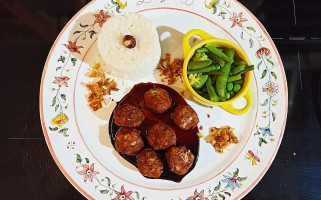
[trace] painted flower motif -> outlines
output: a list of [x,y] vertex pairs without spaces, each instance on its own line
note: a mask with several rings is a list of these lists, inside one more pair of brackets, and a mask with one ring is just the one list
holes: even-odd
[[205,4],[205,7],[209,9],[213,8],[213,6],[216,0],[212,0],[210,4],[208,5]]
[[105,14],[103,10],[100,10],[99,14],[95,14],[94,17],[97,19],[93,22],[100,24],[99,25],[101,28],[102,26],[107,20],[110,16],[110,15]]
[[123,9],[127,7],[127,1],[123,4],[120,0],[116,0],[117,3],[120,7],[120,9]]
[[243,14],[241,11],[238,15],[235,13],[232,14],[234,15],[230,18],[229,18],[233,23],[231,27],[232,29],[236,24],[241,27],[242,27],[242,23],[248,21],[246,18],[243,18]]
[[267,128],[260,128],[262,127],[258,128],[262,131],[262,136],[264,137],[268,136],[267,135],[272,137],[273,136],[271,132],[270,128],[266,127]]
[[197,190],[195,190],[194,194],[195,195],[188,198],[186,199],[189,200],[208,200],[208,198],[204,197],[204,190],[203,190],[199,193],[198,194]]
[[266,92],[269,96],[273,96],[279,92],[277,83],[272,82],[268,82],[268,84],[267,82],[264,88],[263,86],[263,92]]
[[54,125],[58,125],[60,127],[67,123],[69,120],[69,119],[66,114],[62,113],[60,114],[59,114],[54,118],[52,119],[51,123]]
[[260,48],[256,53],[257,58],[259,58],[259,60],[264,53],[265,56],[269,56],[271,52],[268,48],[264,47]]
[[75,52],[81,54],[79,50],[80,48],[84,48],[82,46],[78,46],[77,47],[76,42],[72,42],[70,40],[68,45],[66,44],[63,45],[67,48],[69,48],[67,49],[71,52]]
[[239,182],[237,178],[237,177],[230,176],[232,177],[230,177],[226,175],[222,175],[226,178],[222,180],[223,183],[227,183],[226,189],[227,188],[231,188],[232,191],[234,191],[235,187],[241,188],[240,187]]
[[82,171],[78,171],[76,172],[80,175],[84,175],[84,182],[85,182],[89,179],[90,182],[94,182],[93,181],[94,174],[95,175],[100,173],[98,171],[94,171],[94,162],[90,167],[86,164],[84,164],[82,165],[83,169]]
[[55,77],[55,80],[53,82],[54,84],[58,84],[59,88],[60,87],[63,85],[66,87],[68,87],[68,84],[67,83],[70,78],[69,78],[66,76],[62,77]]
[[121,192],[116,192],[118,191],[114,192],[117,194],[117,198],[116,196],[113,200],[131,200],[130,196],[132,193],[132,191],[125,192],[127,191],[124,190],[124,186],[121,187]]

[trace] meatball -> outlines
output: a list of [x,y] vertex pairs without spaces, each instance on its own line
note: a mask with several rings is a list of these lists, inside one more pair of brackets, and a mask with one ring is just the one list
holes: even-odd
[[176,135],[174,130],[168,125],[164,123],[157,123],[154,125],[149,129],[147,139],[149,144],[156,150],[165,149],[176,144]]
[[175,110],[173,114],[173,120],[176,125],[180,128],[184,130],[186,130],[191,129],[196,127],[199,121],[198,117],[195,111],[188,105],[178,105]]
[[128,155],[137,155],[142,148],[144,147],[144,143],[140,135],[140,131],[138,129],[134,128],[132,128],[122,127],[118,132],[116,136],[115,145],[115,149],[119,152]]
[[168,166],[170,170],[171,171],[179,175],[183,175],[189,170],[193,163],[194,159],[194,155],[187,149],[183,146],[178,146],[180,147],[174,146],[170,148],[165,154],[167,161]]
[[114,111],[114,123],[118,125],[118,126],[129,127],[139,127],[143,121],[144,121],[145,117],[143,112],[139,107],[127,104],[124,104],[124,105],[117,107]]
[[159,113],[157,114],[163,113],[171,107],[172,103],[172,101],[167,91],[163,89],[159,88],[154,88],[147,91],[144,96],[145,106],[149,109],[155,113]]
[[144,150],[138,155],[137,162],[138,168],[141,174],[147,177],[155,178],[159,178],[160,177],[163,170],[163,164],[160,158],[160,155],[156,153],[156,152],[149,148]]

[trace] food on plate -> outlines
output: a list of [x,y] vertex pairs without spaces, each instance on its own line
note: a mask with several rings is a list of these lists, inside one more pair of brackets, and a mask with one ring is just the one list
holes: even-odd
[[113,74],[113,75],[127,79],[135,80],[139,80],[143,77],[151,75],[159,62],[161,51],[158,34],[155,27],[152,22],[141,14],[132,13],[121,15],[113,15],[105,22],[98,36],[98,48],[100,55],[104,62],[104,66],[105,70]]
[[171,54],[167,53],[164,60],[163,57],[159,62],[157,68],[160,71],[158,75],[165,78],[162,78],[162,82],[168,81],[167,82],[167,84],[170,85],[174,84],[177,80],[179,78],[182,76],[182,72],[184,61],[184,59],[178,58],[174,58],[172,62],[171,61]]
[[118,132],[116,136],[115,143],[115,147],[117,151],[127,155],[137,155],[142,148],[144,147],[144,143],[141,136],[140,135],[141,131],[135,128],[122,127]]
[[100,66],[96,64],[93,68],[92,72],[90,73],[91,77],[100,77],[100,80],[92,83],[86,84],[86,87],[89,92],[89,94],[87,100],[91,109],[95,111],[103,107],[104,101],[104,96],[106,95],[110,95],[112,90],[113,91],[118,91],[117,84],[115,81],[110,79],[111,78],[106,78],[105,73],[101,73],[97,71],[99,67]]
[[159,154],[156,153],[156,152],[149,148],[147,148],[140,153],[137,158],[137,164],[139,172],[143,175],[147,177],[155,178],[159,178],[161,175],[163,171],[163,164]]
[[199,121],[199,119],[196,112],[188,105],[178,105],[175,110],[173,114],[173,120],[176,125],[180,128],[184,130],[186,130],[191,129],[196,127]]
[[149,90],[144,94],[144,96],[145,106],[149,109],[153,111],[155,113],[163,113],[171,107],[172,103],[172,101],[167,91],[161,88],[153,88]]
[[154,150],[166,149],[176,144],[176,135],[174,130],[168,125],[162,122],[161,123],[157,123],[151,127],[148,131],[147,139],[149,144],[153,147]]
[[188,82],[197,93],[201,96],[213,102],[223,102],[228,100],[237,94],[241,90],[246,72],[254,70],[254,66],[252,65],[248,66],[245,61],[239,59],[235,52],[234,48],[225,48],[215,47],[213,44],[208,46],[196,49],[195,53],[191,59],[188,63],[187,68]]
[[194,160],[194,156],[192,152],[185,147],[183,146],[173,146],[165,153],[169,169],[173,172],[179,175],[183,175],[184,174],[189,170],[192,165]]
[[[116,146],[116,141],[121,147],[133,143],[134,145],[141,144],[137,139],[139,134],[142,139],[143,144],[141,148],[133,149],[134,155],[125,154],[120,151],[120,156],[135,166],[142,175],[148,178],[156,178],[179,182],[195,167],[199,153],[199,131],[197,126],[198,118],[194,110],[190,107],[182,96],[175,90],[165,85],[154,83],[139,83],[134,86],[131,91],[127,94],[119,101],[110,118],[109,125],[109,135],[112,143],[116,151],[120,150]],[[187,110],[185,114],[192,118],[192,123],[195,123],[195,119],[197,120],[195,125],[191,126],[190,123],[188,129],[184,130],[175,125],[173,117],[175,110],[180,110],[179,106]],[[161,114],[153,112],[147,106],[149,101],[154,101],[160,104],[163,100],[150,94],[155,91],[163,96],[165,90],[166,101],[171,100],[167,106],[166,112]],[[127,123],[127,118],[134,118],[135,128],[124,129],[132,136],[137,136],[135,140],[126,142],[123,146],[124,141],[118,139],[118,135]],[[168,165],[166,151],[175,146],[181,146],[177,148],[188,156],[188,162],[184,163],[185,160],[176,162],[175,160],[177,156],[173,150],[168,152],[168,159],[170,164],[179,170],[171,171]],[[153,97],[149,97],[147,102],[145,97],[149,94]],[[135,155],[136,151],[140,155]]]
[[209,143],[214,146],[215,151],[221,154],[222,154],[224,149],[225,149],[233,143],[233,144],[237,144],[239,142],[238,139],[233,132],[233,128],[232,128],[228,126],[225,126],[220,128],[212,127],[210,129],[210,133],[203,139],[208,143]]
[[138,107],[133,105],[128,104],[124,104],[124,105],[117,107],[114,111],[114,123],[118,125],[118,126],[129,127],[139,127],[144,120],[145,118],[143,111]]

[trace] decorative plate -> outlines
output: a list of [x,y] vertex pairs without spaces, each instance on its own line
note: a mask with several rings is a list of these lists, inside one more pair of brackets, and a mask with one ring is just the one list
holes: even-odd
[[[281,59],[273,42],[263,26],[245,7],[235,0],[198,1],[194,0],[93,0],[76,14],[64,28],[53,45],[44,68],[41,84],[40,97],[40,111],[44,135],[53,158],[67,179],[88,199],[138,200],[157,199],[240,199],[252,189],[267,171],[275,156],[283,136],[287,112],[287,83]],[[250,88],[253,95],[253,105],[249,112],[243,115],[232,115],[218,107],[207,107],[197,104],[187,94],[185,98],[198,114],[203,135],[207,135],[211,126],[221,127],[227,125],[233,127],[240,142],[236,145],[232,145],[222,154],[216,153],[211,145],[201,139],[199,157],[195,167],[180,183],[163,180],[145,178],[133,166],[128,163],[114,150],[109,139],[108,126],[110,115],[116,104],[137,82],[113,78],[118,84],[119,91],[113,91],[105,98],[114,100],[105,107],[95,112],[90,109],[86,100],[88,93],[84,85],[92,80],[87,75],[92,66],[99,61],[96,39],[101,27],[110,15],[123,14],[127,12],[138,12],[153,21],[159,33],[163,56],[168,52],[174,57],[183,57],[182,40],[185,33],[192,29],[201,29],[216,37],[230,40],[242,47],[255,67]],[[157,71],[140,82],[162,82]],[[180,80],[170,86],[179,92],[185,89]],[[236,104],[244,103],[241,98]]]

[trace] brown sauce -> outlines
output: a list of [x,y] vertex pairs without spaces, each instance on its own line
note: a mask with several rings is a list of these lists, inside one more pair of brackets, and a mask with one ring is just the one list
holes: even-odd
[[[157,122],[163,122],[171,126],[175,131],[177,139],[176,146],[184,146],[188,149],[194,154],[195,158],[192,166],[186,174],[182,175],[178,175],[170,171],[167,165],[165,154],[167,150],[158,150],[155,152],[160,153],[163,164],[164,165],[163,172],[159,179],[163,179],[172,181],[176,182],[180,182],[189,172],[193,170],[197,161],[199,152],[199,139],[197,135],[198,131],[199,131],[197,127],[186,131],[182,130],[175,125],[172,120],[172,115],[177,105],[181,104],[186,105],[188,104],[183,97],[177,92],[173,89],[165,85],[152,83],[141,83],[134,86],[132,90],[118,102],[116,107],[126,104],[136,105],[142,109],[145,115],[145,119],[141,125],[138,129],[141,130],[141,135],[143,139],[145,145],[143,149],[147,148],[151,148],[147,141],[147,135],[149,128]],[[166,113],[158,114],[153,113],[146,108],[144,104],[144,96],[145,92],[153,88],[161,88],[167,91],[172,99],[173,103],[170,109],[165,112]],[[112,112],[109,124],[109,133],[111,141],[115,148],[115,140],[118,130],[122,127],[120,127],[114,123],[114,116]],[[137,168],[136,160],[137,156],[129,156],[118,152],[122,157],[132,164]]]

